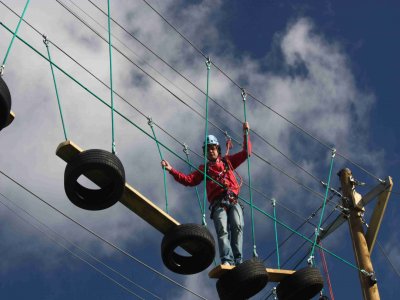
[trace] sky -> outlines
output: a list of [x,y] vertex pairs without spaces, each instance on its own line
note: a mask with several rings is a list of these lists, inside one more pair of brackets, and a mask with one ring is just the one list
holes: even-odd
[[[355,178],[367,184],[356,191],[363,195],[389,176],[393,178],[394,186],[372,256],[381,299],[395,299],[400,292],[400,258],[398,226],[400,143],[397,137],[400,126],[398,116],[400,35],[399,31],[400,5],[395,1],[236,1],[214,0],[204,1],[154,0],[147,2],[175,27],[170,26],[142,0],[128,1],[111,1],[111,15],[117,23],[112,23],[112,73],[115,108],[131,121],[115,116],[115,139],[117,155],[124,165],[126,181],[161,208],[165,208],[164,181],[158,149],[148,122],[151,117],[163,157],[179,170],[189,173],[190,167],[186,162],[182,144],[189,145],[190,158],[194,165],[202,164],[201,147],[205,132],[207,70],[204,57],[210,57],[212,63],[209,83],[208,128],[223,144],[225,130],[234,140],[233,152],[240,150],[243,119],[250,122],[253,147],[250,168],[253,203],[266,213],[256,213],[252,221],[250,206],[245,207],[244,258],[251,259],[253,246],[251,227],[253,221],[258,255],[269,268],[277,268],[275,245],[272,198],[277,200],[276,218],[295,230],[323,204],[325,189],[319,181],[328,182],[332,147],[338,151],[333,161],[331,187],[338,189],[340,185],[336,172],[345,167],[351,168]],[[106,16],[89,1],[37,0],[30,3],[24,18],[32,27],[22,22],[18,34],[31,47],[16,39],[7,58],[3,78],[11,93],[15,121],[0,132],[0,254],[0,292],[3,299],[39,298],[44,299],[186,299],[217,299],[215,281],[207,276],[213,265],[199,274],[186,276],[173,273],[164,267],[159,253],[163,235],[119,203],[103,211],[85,211],[73,205],[66,196],[63,184],[66,163],[54,154],[57,146],[65,140],[50,65],[38,52],[48,57],[41,34],[47,34],[53,63],[65,72],[55,68],[55,76],[68,139],[85,149],[112,149],[111,111],[92,94],[110,104],[110,65]],[[323,246],[336,255],[325,253],[334,297],[338,299],[362,299],[348,227],[345,223],[324,241]],[[179,185],[167,173],[166,182],[170,215],[181,223],[201,223],[201,214],[195,189]],[[305,267],[310,247],[304,245],[301,237],[294,235],[279,249],[282,268],[293,269]],[[0,2],[0,22],[13,31],[19,20],[10,9],[21,15],[26,1]],[[334,208],[340,199],[334,196],[324,212],[322,228],[331,222],[340,214]],[[243,179],[241,198],[250,199],[248,169],[244,163],[237,171]],[[4,57],[13,35],[0,25],[0,58]],[[299,229],[300,234],[312,236],[322,214],[319,209],[310,222]],[[269,283],[254,299],[267,299],[276,283]],[[278,240],[283,241],[290,236],[290,230],[278,225]],[[366,206],[365,218],[368,223],[375,201]],[[245,114],[240,87],[248,92]],[[107,0],[92,2],[106,12]],[[316,263],[322,272],[321,257],[316,253]],[[211,220],[206,217],[211,232],[215,235]],[[204,186],[198,185],[201,200]],[[330,297],[327,284],[323,292]],[[96,233],[100,239],[83,228]],[[130,257],[115,248],[128,252]]]

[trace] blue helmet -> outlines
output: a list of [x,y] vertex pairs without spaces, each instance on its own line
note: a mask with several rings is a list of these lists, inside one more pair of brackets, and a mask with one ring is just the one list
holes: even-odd
[[205,142],[205,145],[218,145],[219,147],[219,143],[217,139],[214,135],[208,135]]

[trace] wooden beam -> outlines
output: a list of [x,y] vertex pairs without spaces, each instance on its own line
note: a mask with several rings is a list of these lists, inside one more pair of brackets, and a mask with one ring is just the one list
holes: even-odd
[[376,239],[386,208],[393,186],[393,182],[391,177],[389,177],[386,180],[385,188],[378,197],[378,201],[373,212],[366,235],[366,240],[368,248],[370,253],[372,253],[375,243]]
[[[351,170],[346,168],[340,171],[339,174],[344,198],[343,205],[350,210],[348,222],[356,261],[358,268],[369,274],[374,274],[372,263],[365,237],[361,218],[361,214],[363,211],[363,207],[353,206],[357,202],[355,198],[356,195],[354,183],[352,176]],[[378,287],[377,283],[372,280],[372,278],[361,272],[358,272],[361,286],[362,295],[364,300],[378,300],[380,299]],[[350,201],[345,201],[346,199]]]
[[[292,270],[274,269],[266,268],[266,272],[268,272],[268,277],[270,282],[279,282],[285,278],[286,276],[294,274],[295,272],[296,271]],[[212,269],[209,273],[209,277],[212,278],[218,278],[228,271],[234,269],[235,267],[236,266],[224,265],[220,265]]]
[[[164,234],[176,226],[181,224],[140,193],[131,186],[126,183],[123,195],[120,202],[159,231]],[[77,155],[84,150],[71,141],[65,141],[58,146],[55,154],[68,163]],[[90,173],[85,173],[85,176],[99,186],[102,186],[102,178],[95,171]]]
[[11,111],[10,110],[10,114],[8,116],[7,121],[5,127],[9,126],[13,121],[15,118],[15,113]]
[[388,187],[389,178],[387,178],[384,184],[380,183],[371,190],[366,194],[362,197],[362,205],[365,206],[370,202],[380,195],[381,195],[381,193],[385,191]]

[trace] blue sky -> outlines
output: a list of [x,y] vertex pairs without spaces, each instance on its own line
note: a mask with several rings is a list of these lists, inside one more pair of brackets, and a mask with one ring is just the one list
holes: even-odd
[[[251,97],[248,101],[248,120],[254,133],[252,138],[256,155],[252,159],[252,185],[264,195],[254,193],[254,203],[271,214],[270,197],[278,200],[277,218],[295,229],[322,203],[322,199],[307,191],[305,186],[323,195],[324,189],[319,183],[265,143],[265,139],[318,179],[328,181],[330,151],[266,108],[270,107],[379,178],[393,177],[394,187],[378,238],[384,254],[377,245],[372,255],[382,299],[395,299],[399,291],[399,273],[400,265],[399,236],[396,231],[400,190],[397,186],[400,165],[398,133],[400,126],[398,117],[400,36],[399,32],[400,6],[396,1],[374,2],[313,1],[150,1],[150,3],[231,78],[263,102],[263,106]],[[135,297],[71,254],[76,254],[145,299],[156,298],[113,273],[89,255],[94,256],[162,299],[194,299],[198,298],[125,256],[61,215],[2,175],[0,179],[0,254],[0,290],[3,299],[129,299]],[[64,163],[54,153],[58,144],[64,140],[49,64],[17,39],[7,61],[4,78],[11,92],[16,120],[0,133],[0,170],[67,215],[142,261],[207,299],[216,299],[215,281],[207,278],[207,271],[191,276],[174,275],[163,266],[159,251],[162,235],[120,204],[99,212],[83,211],[70,203],[63,190]],[[192,151],[194,164],[202,162],[197,156],[204,134],[204,120],[192,111],[205,112],[205,96],[114,24],[113,43],[125,56],[113,50],[113,75],[115,91],[129,101],[131,106],[117,98],[116,107],[151,136],[146,117],[151,116],[156,125],[157,138],[183,158],[181,141],[187,143]],[[111,13],[118,22],[204,92],[206,84],[206,70],[203,58],[143,2],[139,1],[112,1]],[[104,82],[109,82],[108,45],[55,1],[39,0],[31,3],[25,16],[28,22]],[[69,138],[85,149],[96,148],[111,149],[110,111],[56,69],[57,82]],[[124,165],[128,182],[161,207],[165,207],[163,177],[159,164],[160,158],[154,141],[120,118],[116,118],[117,153]],[[208,129],[223,141],[225,129],[240,143],[243,108],[239,89],[214,66],[211,70],[210,95],[218,103],[210,102],[210,121],[219,126]],[[345,224],[323,242],[325,246],[345,261],[326,254],[335,299],[362,299],[347,226]],[[179,186],[168,176],[167,181],[171,215],[181,223],[201,221],[195,190]],[[110,99],[109,90],[54,47],[50,47],[54,62],[106,101]],[[106,38],[107,19],[89,2],[61,1]],[[273,222],[261,214],[256,214],[255,227],[258,254],[262,259],[275,249]],[[377,180],[338,156],[334,160],[332,187],[339,187],[337,171],[346,166],[352,169],[355,177],[368,185],[358,189],[362,195],[378,184]],[[307,265],[301,259],[308,251],[303,246],[291,260],[291,253],[303,243],[300,238],[294,237],[280,249],[282,262],[287,262],[287,268]],[[22,22],[20,36],[46,56],[41,36]],[[252,251],[250,208],[246,208],[244,256],[250,259]],[[4,5],[0,5],[1,22],[13,30],[19,20]],[[162,149],[165,157],[175,166],[184,171],[190,167],[166,149]],[[11,35],[1,26],[0,35],[0,57],[4,57]],[[139,65],[187,104],[185,105],[129,62],[126,57]],[[21,14],[25,1],[5,1],[11,9]],[[265,299],[275,285],[271,283],[253,299]],[[301,229],[302,234],[311,235],[315,228],[306,224]],[[282,241],[291,233],[279,226],[278,235]],[[265,260],[268,267],[277,267],[276,255]],[[238,170],[246,183],[248,178],[246,166]],[[243,185],[242,198],[249,199],[248,187]],[[105,10],[107,1],[94,1]],[[372,202],[367,208],[367,220],[373,209]],[[52,235],[59,243],[47,238],[46,233]],[[23,221],[3,204],[22,216]],[[333,206],[328,206],[325,217],[331,212]],[[319,213],[313,220],[314,225],[319,221]],[[338,214],[333,212],[327,224]]]

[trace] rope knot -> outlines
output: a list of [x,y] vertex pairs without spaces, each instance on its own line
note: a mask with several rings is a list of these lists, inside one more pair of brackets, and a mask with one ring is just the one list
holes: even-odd
[[43,39],[43,42],[46,46],[47,48],[49,44],[49,41],[46,34],[44,34],[42,35]]
[[243,101],[246,101],[247,94],[245,89],[243,88],[241,88],[241,94]]
[[148,125],[151,127],[153,127],[154,122],[152,121],[152,117],[150,116],[147,117],[148,121]]

